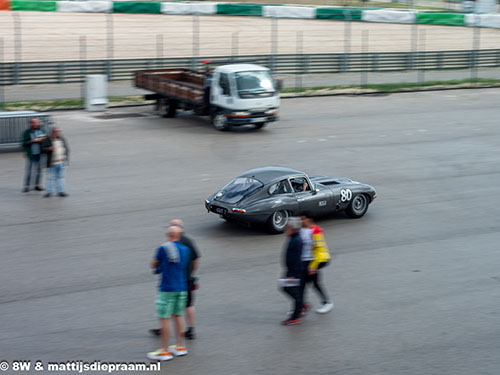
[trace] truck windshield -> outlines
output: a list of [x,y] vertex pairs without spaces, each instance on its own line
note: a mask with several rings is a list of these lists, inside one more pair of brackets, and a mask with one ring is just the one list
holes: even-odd
[[237,86],[238,93],[241,98],[266,97],[274,96],[275,90],[272,79],[270,75],[269,71],[245,71],[235,73],[235,77]]
[[245,198],[253,194],[262,188],[263,184],[259,181],[255,179],[251,178],[241,177],[237,177],[225,186],[221,191],[222,195],[219,199],[222,201],[229,203],[236,203]]

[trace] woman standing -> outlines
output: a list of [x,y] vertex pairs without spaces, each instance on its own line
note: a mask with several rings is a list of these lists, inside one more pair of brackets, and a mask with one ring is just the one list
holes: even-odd
[[68,195],[64,190],[64,180],[65,170],[69,161],[69,150],[68,145],[64,137],[62,136],[60,128],[54,128],[51,133],[50,137],[45,140],[43,149],[47,156],[47,168],[49,168],[49,175],[47,184],[45,197],[51,197],[52,193],[57,186],[57,192],[59,196],[64,197]]

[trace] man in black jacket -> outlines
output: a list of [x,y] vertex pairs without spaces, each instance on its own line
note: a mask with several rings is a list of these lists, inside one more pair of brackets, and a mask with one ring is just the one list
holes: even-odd
[[281,322],[282,325],[293,325],[301,323],[300,316],[303,304],[300,283],[300,279],[303,265],[301,259],[303,243],[299,233],[301,226],[300,218],[292,217],[288,219],[287,228],[287,235],[289,238],[284,255],[285,274],[281,282],[283,287],[283,291],[290,296],[294,303],[293,312],[290,317]]
[[25,177],[24,181],[25,181],[23,192],[27,192],[30,190],[31,172],[34,167],[36,171],[36,177],[34,190],[41,191],[44,189],[40,186],[41,180],[41,170],[40,161],[42,153],[42,142],[46,139],[46,135],[40,128],[40,119],[34,117],[30,119],[30,128],[24,131],[23,136],[23,146],[25,150],[27,161]]

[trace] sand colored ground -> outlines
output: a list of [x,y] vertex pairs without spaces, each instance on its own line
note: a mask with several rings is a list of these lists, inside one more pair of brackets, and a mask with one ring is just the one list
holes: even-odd
[[[469,50],[474,48],[474,28],[461,27],[354,22],[350,23],[350,28],[342,21],[278,19],[274,29],[278,33],[273,35],[273,20],[266,18],[215,16],[203,16],[196,18],[190,15],[104,14],[51,13],[37,12],[0,12],[0,44],[4,45],[0,61],[50,61],[117,58],[146,58],[200,56],[254,55],[275,53],[284,54],[306,53],[381,52],[391,52],[410,51],[416,48],[421,51],[452,50]],[[500,49],[500,29],[480,29],[479,49]]]

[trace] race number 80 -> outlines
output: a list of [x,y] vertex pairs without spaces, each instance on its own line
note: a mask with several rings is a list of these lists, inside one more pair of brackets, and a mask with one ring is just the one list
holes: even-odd
[[352,191],[349,189],[341,189],[340,192],[341,198],[340,196],[341,202],[346,202],[351,200],[352,198]]

